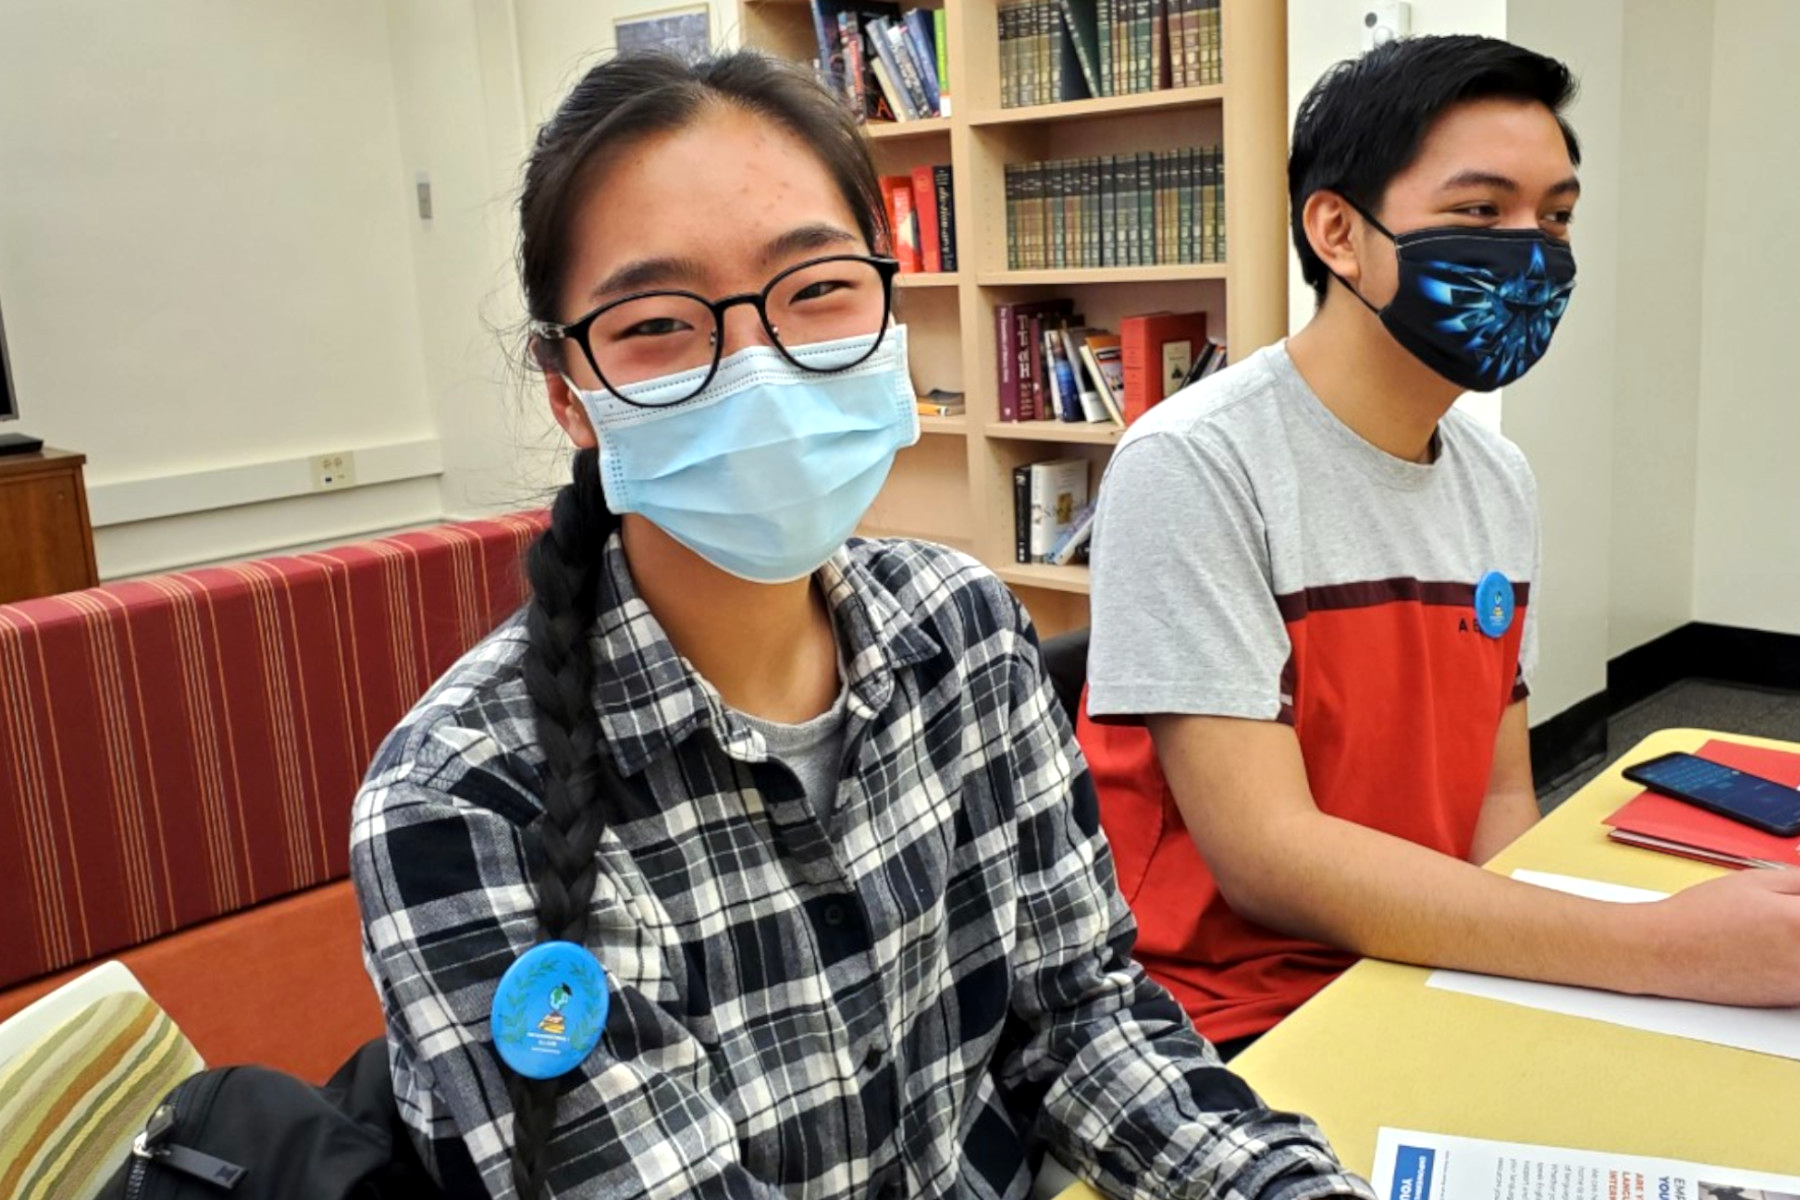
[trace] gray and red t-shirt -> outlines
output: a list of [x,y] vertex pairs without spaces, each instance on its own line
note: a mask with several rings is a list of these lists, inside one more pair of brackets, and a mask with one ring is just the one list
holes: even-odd
[[[1531,592],[1538,568],[1535,484],[1523,454],[1510,442],[1458,410],[1439,422],[1435,460],[1427,465],[1394,458],[1364,440],[1323,406],[1279,344],[1164,402],[1135,424],[1116,450],[1101,489],[1094,544],[1089,682],[1079,733],[1097,784],[1120,885],[1141,926],[1136,955],[1214,1041],[1259,1034],[1353,963],[1353,955],[1254,925],[1229,910],[1184,827],[1140,718],[1148,713],[1196,714],[1282,721],[1297,732],[1313,797],[1323,812],[1466,858],[1487,786],[1500,715],[1525,694],[1537,647]],[[1477,584],[1496,571],[1510,583],[1517,610],[1503,632],[1490,637],[1475,611]]]

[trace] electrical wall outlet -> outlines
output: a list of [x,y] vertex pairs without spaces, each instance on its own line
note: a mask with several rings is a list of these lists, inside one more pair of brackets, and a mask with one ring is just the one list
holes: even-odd
[[317,455],[311,459],[314,491],[338,490],[356,486],[355,459],[353,452],[344,451]]

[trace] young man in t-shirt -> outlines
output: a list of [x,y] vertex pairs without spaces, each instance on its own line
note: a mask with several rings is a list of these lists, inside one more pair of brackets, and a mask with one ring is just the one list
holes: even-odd
[[1537,522],[1534,479],[1518,448],[1451,405],[1463,390],[1490,390],[1519,378],[1543,353],[1574,292],[1570,223],[1579,193],[1577,140],[1560,115],[1575,86],[1563,64],[1498,40],[1462,37],[1404,40],[1332,69],[1300,105],[1289,168],[1294,243],[1320,308],[1302,332],[1156,407],[1124,437],[1105,478],[1094,538],[1092,649],[1081,739],[1094,771],[1120,883],[1141,924],[1138,957],[1227,1052],[1270,1027],[1364,954],[1506,975],[1749,1004],[1800,1004],[1800,872],[1745,872],[1646,906],[1609,906],[1527,886],[1477,868],[1536,820],[1525,701],[1536,654]]

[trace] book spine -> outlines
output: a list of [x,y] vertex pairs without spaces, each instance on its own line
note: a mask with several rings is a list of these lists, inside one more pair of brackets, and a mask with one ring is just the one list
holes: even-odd
[[932,43],[931,20],[926,11],[914,9],[905,13],[901,23],[906,45],[914,60],[928,105],[927,115],[941,117],[940,88],[937,70],[937,56]]
[[1167,27],[1165,14],[1166,6],[1165,0],[1149,0],[1151,41],[1149,66],[1150,70],[1150,90],[1161,90],[1167,86],[1163,80],[1164,70],[1167,54]]
[[902,27],[884,19],[880,28],[891,55],[892,63],[891,69],[897,68],[897,78],[904,90],[904,97],[915,120],[935,116],[935,106],[928,94],[920,73],[921,69]]
[[944,8],[932,9],[932,16],[936,65],[940,96],[940,115],[947,117],[952,115],[947,41],[948,37],[947,13]]
[[1005,207],[1006,211],[1007,263],[1009,270],[1022,270],[1023,257],[1021,245],[1020,182],[1020,164],[1008,163],[1003,166]]
[[849,95],[846,83],[843,47],[839,39],[835,20],[828,18],[821,0],[811,0],[810,8],[818,50],[822,79],[827,88],[836,94],[847,99]]
[[937,209],[940,261],[944,272],[954,272],[958,270],[956,243],[956,232],[952,167],[948,165],[939,165],[932,168]]
[[1017,372],[1015,311],[1012,305],[1000,305],[995,311],[1000,420],[1004,422],[1015,422],[1019,420],[1019,384]]
[[1040,0],[1039,8],[1048,72],[1048,100],[1059,101],[1065,99],[1064,59],[1061,50],[1061,28],[1060,7],[1055,0]]
[[1034,172],[1035,183],[1033,200],[1034,242],[1033,266],[1037,269],[1048,269],[1050,262],[1051,196],[1053,163],[1047,161],[1036,164]]
[[918,230],[918,249],[922,270],[928,273],[939,273],[943,271],[939,230],[939,216],[933,167],[927,166],[914,168],[911,175],[913,204]]
[[1021,419],[1027,421],[1045,419],[1049,414],[1046,407],[1044,381],[1041,353],[1043,315],[1034,313],[1024,318],[1025,327],[1021,331]]
[[1016,77],[1016,66],[1014,61],[1012,32],[1013,28],[1011,0],[999,0],[995,16],[999,57],[1000,104],[1004,108],[1016,107],[1016,95],[1014,89]]
[[1192,149],[1181,150],[1178,189],[1178,226],[1177,249],[1179,261],[1184,264],[1197,262],[1194,223],[1194,180],[1196,151]]
[[899,260],[901,274],[919,273],[921,266],[918,245],[918,232],[914,214],[914,200],[910,180],[906,177],[895,177],[891,191],[890,212],[894,235],[895,257]]
[[1097,8],[1098,68],[1102,96],[1111,97],[1115,95],[1113,38],[1116,0],[1099,0]]
[[1118,194],[1114,189],[1114,172],[1112,168],[1112,155],[1104,155],[1100,160],[1100,266],[1118,266],[1118,249],[1114,240],[1118,233]]
[[1051,538],[1048,520],[1052,486],[1051,471],[1047,464],[1033,464],[1029,469],[1029,501],[1030,523],[1027,553],[1029,562],[1039,562],[1048,549]]
[[908,112],[896,83],[889,75],[884,61],[878,56],[870,59],[870,71],[876,81],[878,91],[882,99],[882,104],[878,105],[873,115],[877,119],[890,119],[896,122],[903,122],[909,119]]
[[1155,218],[1155,205],[1154,154],[1145,153],[1138,155],[1139,214],[1142,248],[1141,265],[1154,265],[1155,244],[1154,240]]
[[1206,35],[1209,52],[1208,82],[1215,85],[1223,82],[1223,52],[1221,18],[1221,0],[1206,0],[1205,22],[1207,31]]
[[1030,545],[1031,513],[1031,469],[1028,464],[1013,468],[1013,490],[1015,513],[1015,558],[1018,563],[1025,564],[1031,562]]
[[1217,185],[1215,189],[1215,261],[1222,263],[1228,261],[1228,238],[1226,224],[1226,168],[1222,146],[1216,149],[1215,154],[1217,166]]
[[864,121],[872,115],[872,100],[868,87],[869,72],[863,53],[863,44],[854,14],[840,11],[836,20],[844,61],[846,94],[853,111]]
[[1123,414],[1127,423],[1133,422],[1148,410],[1148,334],[1143,321],[1129,318],[1121,323],[1121,359],[1123,370],[1124,394],[1122,400]]
[[1067,161],[1058,161],[1050,165],[1051,193],[1048,207],[1050,221],[1049,266],[1054,269],[1064,269],[1068,266],[1067,253],[1068,165]]

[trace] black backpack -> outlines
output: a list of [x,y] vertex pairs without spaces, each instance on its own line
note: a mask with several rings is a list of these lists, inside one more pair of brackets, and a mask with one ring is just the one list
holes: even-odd
[[234,1066],[204,1071],[182,1082],[165,1097],[137,1140],[131,1156],[100,1192],[98,1200],[441,1200],[443,1194],[420,1163],[397,1113],[384,1041],[377,1039],[360,1048],[322,1088],[288,1074],[255,1066]]

